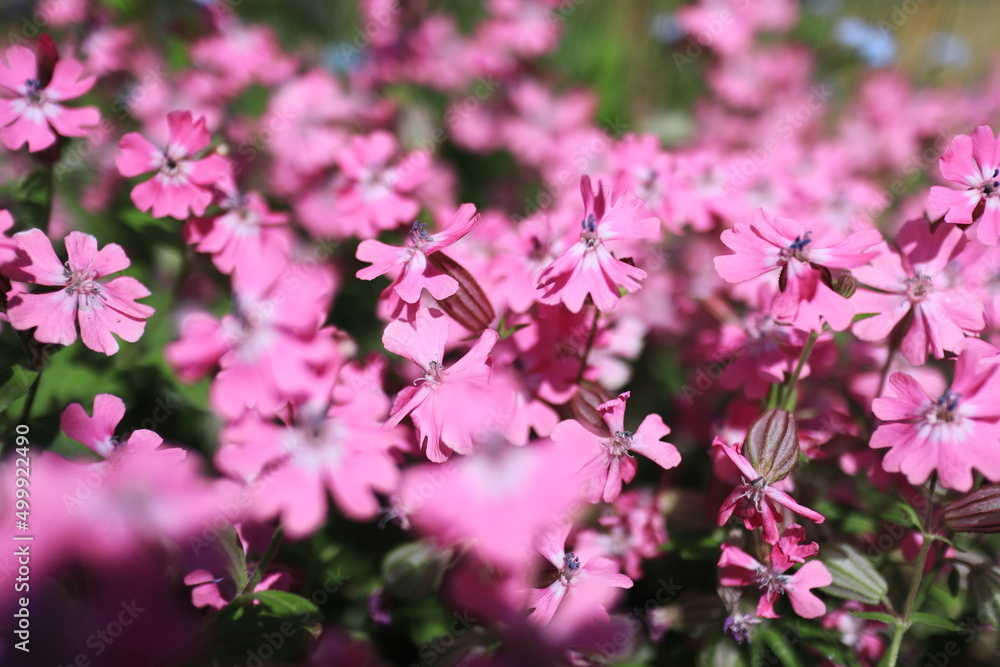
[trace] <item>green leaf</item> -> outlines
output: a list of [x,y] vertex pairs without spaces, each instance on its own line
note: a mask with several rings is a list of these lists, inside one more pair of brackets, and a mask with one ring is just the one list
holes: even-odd
[[293,619],[303,625],[308,625],[318,620],[321,614],[317,606],[309,600],[299,595],[283,591],[268,590],[254,593],[252,597],[260,602],[263,607],[274,615],[282,618]]
[[507,329],[501,329],[499,337],[501,340],[510,336],[522,329],[528,327],[531,323],[525,323],[516,325]]
[[30,370],[20,365],[16,365],[0,372],[0,413],[6,411],[8,407],[27,392],[35,381],[38,375],[37,371]]
[[855,323],[859,321],[871,318],[879,314],[880,313],[862,313],[860,314],[856,314],[853,318],[852,323]]
[[953,598],[959,596],[961,585],[961,575],[958,569],[953,566],[950,570],[947,581],[949,591]]
[[861,619],[877,621],[885,623],[889,625],[893,625],[896,623],[896,619],[888,613],[880,612],[874,612],[852,611],[851,614]]
[[914,508],[909,504],[900,500],[896,504],[901,510],[906,518],[910,521],[909,527],[920,529],[922,525],[922,521]]
[[950,620],[939,615],[927,613],[913,613],[910,617],[911,623],[926,625],[951,632],[957,632],[962,629]]
[[797,655],[775,628],[768,627],[761,629],[760,636],[785,667],[803,667],[803,666]]

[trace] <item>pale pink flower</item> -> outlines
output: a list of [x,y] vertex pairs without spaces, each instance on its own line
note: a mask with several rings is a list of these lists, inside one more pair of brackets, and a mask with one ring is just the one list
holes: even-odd
[[726,544],[722,544],[722,555],[717,566],[723,569],[719,582],[724,586],[744,587],[753,584],[758,586],[763,593],[756,610],[757,616],[764,618],[779,618],[772,607],[782,594],[787,595],[796,614],[804,618],[816,618],[826,613],[826,605],[810,589],[831,585],[833,581],[832,575],[821,561],[813,560],[806,563],[791,575],[784,573],[795,563],[802,563],[805,558],[817,554],[818,548],[815,542],[804,546],[798,544],[804,537],[804,530],[798,524],[791,524],[785,528],[783,536],[771,550],[770,566],[765,566],[739,548]]
[[747,531],[762,526],[764,539],[769,544],[775,544],[779,537],[777,523],[783,519],[774,504],[776,504],[819,523],[823,523],[826,519],[822,515],[798,503],[756,471],[750,461],[733,446],[728,445],[718,437],[711,443],[715,447],[719,447],[740,472],[742,481],[731,493],[720,508],[718,516],[718,525],[723,526],[734,513],[743,521]]
[[17,242],[11,237],[7,235],[14,226],[14,221],[12,216],[8,210],[4,209],[0,211],[0,273],[3,273],[3,269],[15,260],[17,252]]
[[957,135],[940,159],[941,173],[946,180],[964,185],[965,190],[955,190],[940,186],[931,187],[927,205],[934,211],[945,211],[944,220],[949,223],[968,224],[979,220],[977,236],[982,243],[996,247],[1000,241],[1000,149],[1000,140],[994,138],[993,130],[987,125],[979,126],[971,135]]
[[538,540],[537,549],[557,570],[557,578],[546,589],[531,589],[528,605],[532,610],[528,617],[530,621],[542,627],[550,623],[558,610],[583,622],[595,620],[609,621],[610,617],[605,606],[611,599],[614,593],[613,588],[632,588],[633,580],[620,572],[617,564],[611,559],[601,556],[582,558],[573,552],[565,550],[565,543],[573,523],[567,521],[560,525],[543,532]]
[[0,139],[8,149],[17,150],[27,142],[29,151],[34,152],[50,147],[56,142],[57,136],[74,137],[83,136],[100,121],[100,113],[96,107],[68,108],[61,103],[81,96],[93,86],[96,77],[83,75],[83,64],[73,59],[57,59],[52,70],[47,72],[32,50],[23,46],[13,46],[6,51],[7,67],[0,63]]
[[103,283],[99,279],[127,268],[131,263],[118,244],[109,244],[99,251],[95,237],[76,231],[72,232],[64,239],[69,259],[64,265],[57,257],[49,239],[37,228],[14,235],[18,245],[18,257],[6,272],[11,278],[39,285],[61,287],[55,292],[18,294],[9,300],[8,315],[12,328],[23,330],[37,327],[34,336],[39,342],[69,345],[77,339],[77,321],[82,341],[88,348],[110,355],[118,351],[119,345],[112,333],[129,342],[136,342],[143,334],[145,322],[155,311],[149,306],[136,303],[136,299],[149,296],[150,292],[134,278],[123,276]]
[[681,460],[675,445],[661,441],[670,431],[659,415],[653,414],[647,416],[634,433],[624,428],[624,411],[630,392],[624,392],[614,399],[598,406],[598,411],[608,428],[607,435],[598,436],[575,420],[566,420],[556,425],[550,436],[554,442],[578,451],[583,464],[580,469],[580,474],[588,483],[588,496],[592,502],[604,501],[612,502],[620,495],[623,484],[629,483],[635,476],[638,467],[632,452],[641,453],[665,469],[675,467]]
[[424,223],[415,220],[409,234],[410,245],[402,248],[391,246],[374,239],[366,239],[359,244],[355,255],[360,261],[372,262],[372,266],[359,270],[356,275],[359,279],[368,280],[395,270],[400,271],[389,287],[404,301],[411,304],[417,303],[424,288],[435,299],[444,299],[456,293],[459,288],[458,282],[452,277],[444,274],[428,264],[427,257],[451,245],[469,233],[480,219],[473,204],[463,204],[457,211],[448,227],[436,234],[429,234]]
[[627,191],[612,203],[610,186],[599,183],[596,191],[592,189],[590,178],[586,175],[581,178],[581,188],[585,209],[581,224],[582,230],[579,240],[533,278],[535,287],[543,292],[538,301],[550,305],[562,302],[571,312],[579,312],[589,294],[598,309],[605,312],[615,309],[621,297],[619,289],[623,288],[630,293],[640,289],[639,282],[647,276],[646,272],[615,258],[604,243],[626,239],[653,238],[659,233],[659,222],[655,217],[639,218],[645,203]]
[[923,217],[908,221],[896,236],[901,253],[884,252],[874,259],[871,266],[857,268],[854,274],[860,283],[882,291],[859,289],[852,299],[857,313],[876,313],[854,324],[853,332],[863,340],[877,342],[886,339],[900,322],[905,320],[905,331],[900,348],[907,360],[916,365],[924,364],[929,353],[940,360],[946,351],[953,351],[966,336],[975,334],[986,326],[982,302],[973,292],[959,288],[950,288],[943,273],[948,263],[960,255],[967,243],[961,229],[948,225],[939,225],[933,229]]
[[876,416],[885,421],[875,431],[870,442],[872,448],[890,448],[883,461],[885,471],[904,473],[911,484],[922,484],[934,469],[938,471],[940,484],[946,488],[962,492],[970,491],[973,481],[972,468],[979,469],[989,481],[1000,481],[1000,400],[1000,374],[995,363],[983,360],[975,348],[969,348],[958,356],[953,384],[934,400],[911,376],[897,371],[889,377],[888,388],[892,395],[874,399],[872,409]]
[[771,307],[776,318],[807,330],[821,332],[824,319],[834,331],[842,331],[850,326],[855,312],[850,302],[831,288],[824,279],[824,269],[851,269],[865,265],[876,253],[866,251],[882,240],[881,233],[872,229],[860,231],[835,244],[817,246],[806,229],[799,222],[779,216],[772,218],[759,208],[754,211],[752,223],[736,223],[733,229],[722,231],[721,241],[735,253],[716,257],[714,261],[719,275],[730,284],[746,281],[779,269],[779,294]]
[[156,148],[140,134],[135,132],[124,135],[119,144],[119,152],[116,161],[119,171],[125,178],[156,171],[152,178],[136,186],[131,193],[132,201],[140,211],[151,211],[154,218],[169,216],[179,220],[187,219],[191,214],[202,216],[214,197],[213,186],[226,183],[231,177],[230,165],[226,159],[214,153],[200,159],[194,156],[209,145],[211,136],[205,126],[205,118],[194,120],[190,111],[172,111],[167,115],[170,137],[164,149]]
[[387,426],[394,426],[411,413],[419,441],[426,447],[426,454],[431,461],[440,462],[446,460],[452,451],[467,454],[473,451],[472,432],[476,425],[467,417],[470,404],[476,402],[476,389],[484,387],[488,383],[491,373],[491,363],[488,356],[499,337],[497,332],[491,329],[484,330],[474,345],[461,359],[445,367],[443,363],[449,328],[447,317],[433,315],[430,309],[425,308],[418,311],[413,325],[398,319],[387,326],[383,335],[383,344],[387,350],[411,360],[423,370],[424,375],[416,385],[403,389],[396,397]]

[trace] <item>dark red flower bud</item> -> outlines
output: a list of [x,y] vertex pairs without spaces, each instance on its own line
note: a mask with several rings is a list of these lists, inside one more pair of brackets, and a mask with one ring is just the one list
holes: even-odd
[[797,425],[793,415],[786,410],[772,409],[763,413],[751,425],[742,451],[753,466],[769,483],[773,483],[787,476],[797,463],[799,450]]
[[570,402],[574,417],[581,425],[597,435],[606,436],[610,435],[606,424],[597,407],[613,398],[600,385],[585,381],[580,383]]
[[970,492],[945,506],[944,512],[944,519],[947,526],[953,530],[960,532],[985,533],[993,533],[1000,532],[1000,484],[987,484]]
[[436,252],[427,256],[428,263],[436,270],[455,279],[459,285],[459,290],[453,295],[437,302],[440,308],[460,325],[477,335],[490,326],[495,316],[493,308],[480,285],[465,268],[442,252]]
[[37,78],[39,82],[39,88],[45,88],[51,81],[55,66],[59,59],[58,51],[55,43],[51,36],[47,33],[43,33],[38,37],[37,48]]

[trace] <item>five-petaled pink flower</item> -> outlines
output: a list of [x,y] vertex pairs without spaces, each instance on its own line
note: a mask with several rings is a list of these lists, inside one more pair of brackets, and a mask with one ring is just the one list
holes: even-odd
[[559,527],[543,532],[537,542],[538,551],[557,569],[557,578],[545,589],[531,589],[529,597],[529,607],[533,608],[527,619],[539,626],[547,625],[559,609],[563,609],[570,614],[606,621],[610,620],[605,605],[609,600],[614,588],[632,588],[633,580],[620,572],[617,564],[609,558],[601,556],[582,558],[573,552],[565,552],[565,545],[572,523],[566,522]]
[[34,152],[48,148],[55,143],[58,135],[69,137],[83,136],[100,121],[100,113],[96,107],[66,108],[61,103],[81,96],[94,85],[95,76],[81,77],[85,67],[74,59],[58,59],[50,39],[48,43],[52,53],[48,58],[38,58],[32,50],[23,46],[13,46],[6,51],[7,67],[0,63],[0,139],[8,149],[17,150],[27,142],[29,151]]
[[98,279],[127,268],[131,263],[120,246],[110,243],[98,252],[97,240],[93,236],[76,231],[70,233],[65,240],[68,258],[65,265],[57,257],[49,239],[37,228],[14,235],[18,245],[18,258],[5,271],[12,279],[47,286],[59,286],[60,290],[44,293],[22,293],[11,298],[8,308],[9,323],[16,329],[23,330],[37,327],[34,336],[39,342],[69,345],[77,339],[77,320],[82,341],[89,348],[110,355],[118,351],[119,345],[112,333],[129,342],[136,342],[143,333],[146,319],[156,311],[149,306],[136,303],[136,299],[149,296],[150,292],[134,278],[122,276],[105,283]]
[[580,471],[581,476],[587,480],[590,500],[612,502],[616,500],[621,492],[623,484],[631,482],[637,471],[637,463],[631,452],[641,453],[665,469],[675,467],[680,461],[680,455],[674,445],[660,440],[671,432],[658,414],[649,414],[634,433],[624,428],[624,417],[626,402],[630,396],[630,392],[624,392],[616,398],[598,406],[598,410],[608,428],[608,433],[603,436],[596,435],[574,420],[566,420],[556,425],[550,436],[552,440],[578,452],[584,462]]
[[778,540],[778,531],[777,522],[782,519],[774,506],[775,503],[819,523],[823,523],[825,519],[822,515],[798,503],[787,494],[768,482],[764,475],[759,474],[748,459],[733,446],[728,445],[717,436],[711,445],[720,448],[739,470],[742,476],[742,483],[735,488],[724,502],[719,511],[718,524],[723,526],[734,513],[743,521],[746,529],[751,530],[757,527],[762,527],[765,541],[769,544],[775,544]]
[[118,170],[125,178],[156,171],[154,177],[136,186],[131,192],[131,200],[140,211],[152,210],[153,218],[169,216],[179,220],[187,219],[192,214],[202,216],[214,197],[212,185],[227,183],[231,176],[230,165],[226,159],[216,153],[196,160],[195,155],[209,145],[211,137],[205,126],[205,118],[194,120],[190,111],[171,111],[167,117],[170,135],[168,143],[164,149],[157,148],[137,132],[124,135],[119,144],[120,151],[116,159]]
[[468,418],[470,402],[475,401],[475,389],[485,387],[491,375],[491,367],[487,357],[500,336],[492,329],[484,330],[477,341],[465,356],[447,367],[443,363],[449,328],[448,320],[441,314],[435,316],[426,308],[418,311],[413,325],[401,320],[392,321],[383,332],[383,344],[387,350],[411,360],[423,370],[423,376],[416,385],[405,388],[396,397],[386,426],[394,426],[411,412],[419,442],[426,442],[426,454],[432,462],[446,461],[452,450],[467,455],[473,451],[472,432],[479,426]]
[[894,372],[889,379],[889,389],[894,395],[874,399],[872,409],[876,416],[886,421],[875,430],[870,442],[872,448],[891,448],[883,460],[883,468],[888,472],[903,472],[911,484],[922,484],[934,469],[938,471],[941,486],[961,492],[970,491],[973,482],[972,467],[977,468],[991,481],[1000,481],[1000,403],[1000,373],[996,364],[985,360],[978,348],[968,348],[960,354],[956,363],[954,382],[937,400],[929,396],[915,379],[903,372]]
[[356,256],[361,261],[371,262],[372,266],[359,270],[356,275],[360,279],[369,280],[392,271],[398,267],[400,271],[387,290],[393,290],[404,301],[411,304],[417,303],[424,288],[436,299],[444,299],[458,292],[459,284],[453,277],[444,274],[428,264],[427,257],[454,243],[469,233],[480,219],[473,204],[463,204],[458,210],[447,228],[435,234],[429,234],[424,223],[415,220],[409,234],[410,244],[402,248],[388,245],[373,239],[364,240],[358,246]]
[[611,187],[599,182],[597,191],[593,190],[588,176],[581,177],[581,187],[585,208],[580,239],[550,264],[537,273],[534,279],[535,289],[544,290],[538,301],[551,305],[561,302],[572,312],[580,312],[588,293],[599,310],[605,312],[615,309],[621,297],[620,287],[631,293],[640,289],[640,281],[646,278],[646,272],[632,265],[615,258],[605,245],[608,241],[655,238],[659,230],[659,220],[652,217],[637,219],[644,207],[644,202],[627,191],[612,203]]
[[752,279],[775,270],[780,270],[779,281],[780,293],[773,302],[772,315],[805,330],[822,331],[821,317],[837,332],[849,328],[855,313],[850,302],[831,288],[824,279],[825,268],[850,269],[865,265],[877,253],[865,251],[882,241],[881,233],[873,229],[859,231],[833,245],[818,247],[807,230],[799,222],[779,216],[772,218],[759,208],[754,211],[751,224],[736,223],[733,228],[722,232],[720,240],[735,253],[716,257],[714,261],[719,275],[728,282],[735,283]]
[[861,320],[854,324],[854,333],[863,340],[875,342],[885,340],[900,322],[904,321],[905,332],[900,347],[904,357],[913,364],[923,365],[929,353],[940,359],[946,350],[953,350],[969,334],[974,334],[986,327],[982,302],[969,290],[949,287],[943,273],[948,263],[959,255],[967,244],[962,230],[950,225],[938,225],[933,229],[923,217],[907,222],[896,237],[901,253],[886,252],[879,255],[870,266],[857,269],[854,276],[862,283],[882,291],[859,289],[852,299],[858,313],[875,313],[874,317]]
[[944,219],[948,223],[969,224],[979,220],[977,236],[982,243],[996,247],[1000,241],[1000,139],[995,139],[991,127],[984,125],[977,128],[971,135],[960,135],[955,137],[940,159],[940,169],[946,180],[964,185],[965,190],[955,190],[940,186],[931,187],[927,206],[936,211],[946,211]]
[[735,546],[724,544],[718,566],[723,569],[719,582],[725,586],[744,587],[754,583],[764,592],[758,603],[756,615],[763,618],[779,618],[772,608],[781,594],[787,595],[796,614],[804,618],[816,618],[826,613],[826,606],[810,589],[830,585],[834,579],[822,561],[814,560],[807,562],[792,575],[784,574],[795,563],[802,563],[806,557],[814,556],[818,550],[816,543],[798,544],[804,537],[804,529],[796,523],[786,527],[782,537],[771,550],[770,566],[766,566]]

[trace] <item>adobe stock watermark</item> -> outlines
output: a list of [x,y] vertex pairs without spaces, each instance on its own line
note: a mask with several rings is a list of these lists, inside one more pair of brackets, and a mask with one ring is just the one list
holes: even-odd
[[139,606],[134,598],[133,600],[121,602],[121,609],[113,620],[95,630],[85,641],[85,646],[91,650],[79,652],[72,661],[64,667],[91,667],[102,662],[93,662],[91,658],[100,658],[115,641],[123,635],[127,628],[129,628],[146,608]]

